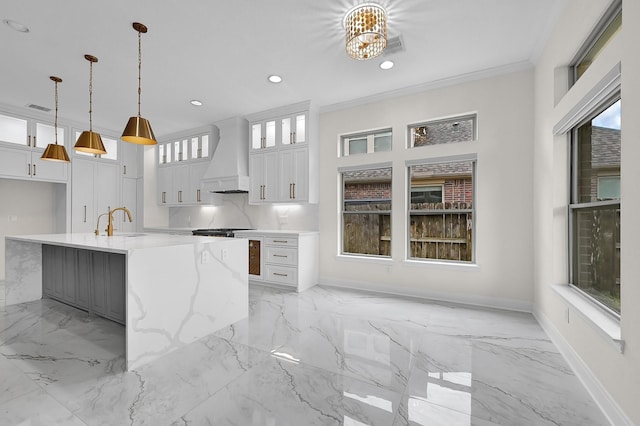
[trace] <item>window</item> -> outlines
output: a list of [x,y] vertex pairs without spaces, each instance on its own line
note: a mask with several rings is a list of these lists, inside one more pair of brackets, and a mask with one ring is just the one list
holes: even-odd
[[410,165],[408,169],[410,186],[409,209],[409,259],[429,259],[462,262],[473,262],[474,179],[474,161],[456,161],[454,162],[422,163]]
[[572,76],[572,84],[576,82],[584,73],[588,69],[595,59],[602,51],[609,42],[617,34],[621,27],[622,23],[622,6],[621,1],[616,1],[601,20],[596,29],[580,50],[580,52],[574,61],[571,67]]
[[367,133],[345,136],[341,137],[342,155],[346,156],[358,154],[363,154],[375,152],[391,151],[392,143],[392,131],[389,129]]
[[620,172],[621,147],[620,116],[621,102],[618,94],[613,103],[609,102],[586,122],[572,129],[572,186],[570,207],[572,264],[570,281],[576,287],[616,314],[620,314]]
[[391,235],[391,182],[392,174],[391,167],[380,167],[346,171],[342,171],[342,215],[343,229],[342,236],[343,244],[342,253],[390,257]]
[[465,142],[475,140],[476,115],[470,116],[462,116],[444,120],[440,120],[417,124],[409,127],[409,140],[411,148],[430,145],[443,144],[458,142]]

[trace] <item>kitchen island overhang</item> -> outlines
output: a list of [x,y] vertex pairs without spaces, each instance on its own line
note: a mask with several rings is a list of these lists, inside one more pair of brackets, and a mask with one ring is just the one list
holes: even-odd
[[5,284],[7,306],[41,299],[43,295],[43,245],[59,246],[101,252],[121,254],[125,256],[125,315],[126,370],[132,370],[248,316],[248,245],[244,239],[199,237],[159,234],[133,234],[108,237],[89,234],[53,234],[49,235],[14,236],[5,238],[6,275]]

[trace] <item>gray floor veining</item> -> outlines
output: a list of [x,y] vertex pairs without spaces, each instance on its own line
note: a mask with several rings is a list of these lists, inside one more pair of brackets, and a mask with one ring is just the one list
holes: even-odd
[[50,300],[0,308],[0,424],[5,425],[165,425],[325,425],[366,426],[381,425],[607,425],[607,421],[531,314],[527,314],[419,301],[320,287],[298,294],[253,286],[250,291],[250,317],[136,370],[124,373],[124,327]]

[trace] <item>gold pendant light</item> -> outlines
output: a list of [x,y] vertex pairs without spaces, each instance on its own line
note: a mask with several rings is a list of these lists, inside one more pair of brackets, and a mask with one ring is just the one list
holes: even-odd
[[41,157],[44,160],[63,162],[71,162],[65,148],[64,145],[59,145],[57,139],[58,133],[57,135],[58,126],[57,128],[58,120],[58,83],[62,82],[61,78],[54,76],[50,76],[50,78],[55,84],[55,121],[54,125],[55,139],[55,143],[49,143],[46,148]]
[[365,60],[373,58],[381,54],[385,49],[387,42],[387,19],[386,10],[380,5],[373,3],[364,3],[353,8],[348,11],[343,21],[346,34],[346,51],[349,56],[358,60]]
[[90,124],[89,131],[83,131],[73,148],[77,151],[94,154],[106,154],[107,152],[102,142],[101,137],[99,134],[92,131],[92,64],[99,61],[95,56],[88,55],[84,55],[85,59],[90,62],[89,96],[89,116]]
[[134,22],[132,26],[138,33],[138,115],[130,118],[122,134],[121,139],[126,142],[145,145],[153,145],[157,144],[155,137],[150,125],[149,121],[141,116],[140,111],[141,83],[141,33],[147,33],[147,27],[139,22]]

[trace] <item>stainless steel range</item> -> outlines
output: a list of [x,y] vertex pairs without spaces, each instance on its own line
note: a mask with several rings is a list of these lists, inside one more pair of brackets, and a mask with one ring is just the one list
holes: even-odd
[[234,236],[234,232],[237,231],[252,230],[245,228],[216,228],[212,229],[197,229],[192,231],[193,235],[200,236],[226,237],[233,238]]

